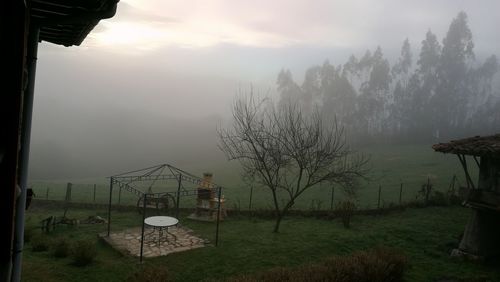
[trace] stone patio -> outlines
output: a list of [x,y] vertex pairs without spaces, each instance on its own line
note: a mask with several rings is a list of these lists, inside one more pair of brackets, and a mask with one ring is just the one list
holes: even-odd
[[[158,243],[158,231],[148,235],[147,234],[153,231],[149,228],[145,228],[145,240],[143,252],[143,256],[148,258],[167,255],[172,253],[185,251],[202,247],[209,243],[207,240],[195,236],[193,231],[183,226],[179,226],[175,227],[169,227],[166,239]],[[105,232],[98,235],[100,237],[118,251],[125,255],[140,256],[141,238],[141,227],[128,229],[117,232],[111,232],[109,238]],[[176,237],[175,239],[172,234]]]

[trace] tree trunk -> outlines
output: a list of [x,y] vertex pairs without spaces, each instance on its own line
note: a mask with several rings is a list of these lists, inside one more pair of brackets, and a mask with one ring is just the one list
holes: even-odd
[[274,233],[278,233],[279,231],[280,224],[283,217],[283,215],[279,213],[277,216],[277,218],[273,232]]
[[273,232],[276,233],[279,231],[279,228],[281,220],[283,216],[281,212],[280,211],[279,205],[277,197],[276,192],[275,190],[272,190],[273,199],[275,208],[275,212],[276,212],[277,219]]
[[293,206],[294,202],[294,200],[290,200],[285,206],[282,211],[277,210],[277,218],[274,230],[273,231],[274,233],[278,233],[281,222],[281,221],[283,218],[287,213],[290,207]]

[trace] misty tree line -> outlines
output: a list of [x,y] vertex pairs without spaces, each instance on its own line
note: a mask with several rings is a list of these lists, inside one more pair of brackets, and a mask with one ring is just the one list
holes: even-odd
[[349,136],[364,140],[427,141],[431,141],[467,135],[495,133],[500,123],[500,96],[497,89],[492,89],[493,81],[498,70],[498,61],[494,54],[481,63],[475,60],[473,37],[468,25],[466,12],[461,12],[451,22],[448,32],[442,42],[429,30],[426,34],[417,57],[415,59],[408,38],[403,43],[400,56],[392,66],[384,56],[381,48],[377,47],[375,51],[367,51],[360,59],[352,54],[345,64],[335,66],[326,61],[322,66],[313,66],[306,71],[303,84],[299,85],[294,81],[289,70],[283,70],[278,74],[277,84],[281,104],[291,101],[299,104],[305,112],[310,112],[317,108],[326,119],[335,119],[346,128]]

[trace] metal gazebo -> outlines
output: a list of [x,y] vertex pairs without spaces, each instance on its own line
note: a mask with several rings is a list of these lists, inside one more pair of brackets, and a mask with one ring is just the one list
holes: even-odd
[[[182,183],[188,183],[202,186],[204,183],[204,179],[195,175],[168,164],[161,164],[155,166],[114,175],[109,177],[110,181],[110,189],[108,207],[108,215],[107,236],[110,237],[111,223],[111,213],[113,190],[116,186],[121,190],[125,190],[138,196],[138,207],[142,214],[142,221],[140,261],[142,261],[146,212],[147,208],[154,208],[158,209],[165,208],[175,208],[175,215],[178,219],[179,213],[179,206],[181,197],[192,196],[198,196],[199,189],[186,189]],[[218,246],[219,240],[219,231],[221,208],[222,187],[212,183],[213,191],[217,196],[217,205],[215,239],[215,246]],[[156,181],[168,181],[170,180],[177,182],[177,191],[153,193],[152,187]],[[139,188],[137,184],[146,181],[152,182],[146,192]]]

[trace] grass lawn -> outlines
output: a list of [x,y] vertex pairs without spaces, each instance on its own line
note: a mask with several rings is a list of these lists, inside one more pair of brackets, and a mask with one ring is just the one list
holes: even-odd
[[[399,202],[399,186],[403,183],[402,201],[414,200],[417,192],[429,177],[434,189],[444,192],[448,189],[454,174],[458,177],[457,187],[465,183],[462,169],[454,155],[446,155],[434,152],[431,147],[432,143],[423,145],[381,145],[363,148],[359,151],[371,157],[370,165],[372,169],[369,176],[370,180],[360,184],[358,205],[362,208],[373,208],[377,206],[379,184],[382,188],[381,199],[381,206]],[[74,183],[72,191],[72,200],[76,202],[93,202],[94,182],[96,185],[96,203],[107,203],[109,196],[109,179],[102,177],[91,179],[76,179],[43,181],[31,180],[37,198],[45,198],[48,191],[48,198],[55,200],[64,200],[67,182]],[[249,186],[241,181],[239,166],[237,162],[213,162],[205,165],[204,170],[200,169],[201,163],[194,164],[190,167],[180,168],[201,176],[204,171],[210,171],[214,173],[214,181],[223,186],[227,208],[233,208],[248,209],[250,192]],[[296,202],[294,208],[301,209],[330,209],[331,187],[325,184],[306,191]],[[270,193],[265,187],[255,187],[253,193],[253,209],[267,209],[272,208]],[[154,186],[155,192],[168,191],[176,191],[177,184],[173,182],[163,183],[159,181]],[[135,205],[137,201],[137,196],[124,190],[121,195],[121,203]],[[343,197],[340,187],[336,188],[334,203]],[[181,202],[184,207],[194,207],[194,199]],[[470,167],[475,180],[477,170],[472,161]],[[113,199],[116,204],[118,200],[118,189],[114,189]]]
[[[217,279],[240,274],[257,272],[278,266],[294,266],[318,261],[323,258],[337,254],[348,254],[355,250],[361,250],[383,245],[398,248],[409,257],[409,266],[404,277],[409,281],[434,281],[441,278],[454,278],[463,281],[500,281],[500,266],[484,266],[477,263],[454,260],[449,257],[450,250],[455,246],[471,211],[461,207],[434,207],[430,208],[411,209],[382,216],[358,216],[353,219],[351,229],[344,229],[339,220],[330,221],[321,219],[298,217],[289,217],[283,221],[280,234],[271,233],[274,222],[270,220],[246,218],[230,218],[221,224],[220,246],[216,248],[212,246],[152,259],[147,259],[146,264],[160,265],[167,268],[175,281],[198,281],[208,278]],[[76,227],[62,226],[47,236],[47,240],[55,241],[62,238],[67,238],[72,240],[85,239],[94,240],[98,246],[98,254],[95,262],[85,267],[78,267],[71,264],[71,258],[56,259],[49,251],[33,253],[28,242],[24,255],[23,264],[23,281],[123,281],[141,266],[136,258],[122,256],[103,243],[98,242],[97,234],[104,231],[106,227],[102,225],[81,225]],[[138,226],[141,219],[138,214],[131,212],[114,212],[112,230]],[[215,224],[191,221],[182,218],[181,223],[196,231],[199,235],[213,241]],[[36,208],[36,203],[28,213],[27,223],[28,229],[34,228],[39,220],[49,215],[62,215],[62,211]],[[90,215],[98,215],[105,216],[105,211],[87,210],[70,210],[67,216],[75,218],[84,218]]]

